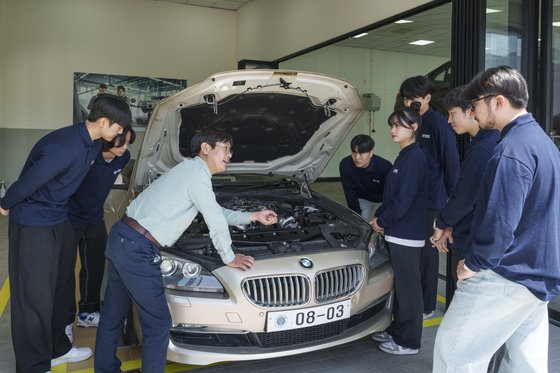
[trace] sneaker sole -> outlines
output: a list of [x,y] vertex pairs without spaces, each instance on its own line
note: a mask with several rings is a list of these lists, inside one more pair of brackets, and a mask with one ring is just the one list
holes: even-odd
[[371,339],[376,342],[383,343],[388,342],[392,340],[392,338],[377,338],[373,336],[371,336]]
[[77,327],[86,328],[93,327],[97,327],[98,325],[99,324],[92,325],[94,324],[88,324],[77,322]]
[[418,354],[419,350],[417,349],[412,349],[401,351],[396,351],[384,348],[383,346],[379,345],[378,348],[383,352],[394,355],[413,355]]
[[69,363],[80,362],[90,358],[93,354],[93,351],[90,351],[90,353],[86,355],[88,356],[78,357],[66,358],[62,359],[60,358],[56,358],[51,360],[51,367],[57,366],[65,363]]
[[431,319],[432,318],[435,316],[435,311],[433,311],[427,314],[423,314],[423,320]]

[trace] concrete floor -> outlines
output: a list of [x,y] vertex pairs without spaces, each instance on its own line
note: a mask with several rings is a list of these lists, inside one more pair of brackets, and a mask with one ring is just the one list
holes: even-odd
[[[444,304],[444,283],[440,280],[440,293],[437,313],[434,318],[425,321],[422,339],[422,346],[418,355],[410,356],[394,356],[385,354],[377,349],[377,343],[368,338],[363,339],[344,345],[325,350],[289,357],[265,360],[215,364],[211,366],[193,366],[170,363],[166,366],[166,373],[191,371],[228,373],[232,372],[251,372],[276,373],[285,372],[302,373],[325,372],[333,373],[338,372],[365,372],[418,373],[431,372],[433,345],[438,326],[443,315]],[[7,279],[8,256],[7,243],[7,219],[0,216],[0,373],[15,372],[15,361],[11,341],[10,314],[8,298],[9,294]],[[549,372],[560,373],[560,328],[551,325],[549,340]],[[141,364],[141,350],[137,347],[123,347],[118,351],[123,363],[122,370],[130,370],[139,368]],[[312,188],[344,205],[344,200],[339,183],[316,183]],[[61,365],[54,368],[53,373],[75,372],[86,373],[93,373],[93,357],[85,362]],[[74,328],[75,345],[93,347],[95,339],[95,328]],[[443,274],[445,262],[442,256],[441,265]]]

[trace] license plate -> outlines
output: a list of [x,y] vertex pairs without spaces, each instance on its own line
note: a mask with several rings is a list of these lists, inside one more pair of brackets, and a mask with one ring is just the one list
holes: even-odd
[[350,318],[350,300],[343,301],[327,305],[306,308],[294,310],[282,311],[268,312],[267,332],[271,332],[278,331],[295,329],[319,325],[343,319]]

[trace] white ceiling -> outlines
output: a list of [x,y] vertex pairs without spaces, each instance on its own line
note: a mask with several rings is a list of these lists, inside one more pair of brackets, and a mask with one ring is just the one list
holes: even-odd
[[[406,20],[414,21],[411,23],[399,24],[393,23],[376,29],[369,32],[368,35],[358,38],[349,38],[341,41],[335,44],[341,46],[372,49],[428,55],[444,57],[450,57],[451,51],[451,4],[449,3],[406,18]],[[425,46],[411,45],[409,43],[420,39],[434,41],[434,43]]]
[[[446,57],[450,57],[451,43],[451,4],[449,3],[408,18],[415,22],[408,24],[392,24],[372,31],[367,36],[357,39],[350,38],[335,44],[351,47],[414,53]],[[156,1],[237,11],[245,4],[253,0],[152,0]],[[407,43],[419,39],[432,40],[436,42],[426,46],[414,46]]]
[[[436,56],[450,58],[451,52],[451,27],[452,15],[451,2],[449,2],[406,18],[413,23],[398,24],[393,23],[371,30],[367,35],[360,38],[349,38],[339,41],[335,45],[350,47],[382,50]],[[516,25],[515,20],[521,18],[519,14],[521,10],[517,3],[510,4],[503,0],[487,0],[487,7],[498,10],[496,13],[490,13],[486,15],[486,21],[487,29],[495,33],[505,34],[514,32],[521,32],[521,24]],[[237,11],[245,4],[254,0],[152,0],[157,1]],[[413,45],[409,43],[420,39],[433,41],[433,43],[423,46]],[[558,16],[560,11],[555,9],[554,15]]]
[[157,1],[182,4],[186,5],[197,6],[227,10],[236,11],[242,6],[253,0],[153,0]]

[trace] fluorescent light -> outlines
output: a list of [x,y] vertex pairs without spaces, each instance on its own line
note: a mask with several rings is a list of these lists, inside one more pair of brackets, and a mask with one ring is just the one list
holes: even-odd
[[414,22],[414,21],[404,19],[398,20],[393,23],[399,24],[403,24],[410,23]]
[[552,25],[556,27],[560,27],[560,22],[553,22]]
[[357,35],[351,37],[354,38],[360,38],[369,34],[366,32],[362,33],[361,33]]
[[434,43],[434,41],[426,40],[416,40],[418,41],[411,42],[408,44],[415,45],[421,45],[419,46],[427,45],[433,43]]
[[486,14],[497,13],[499,13],[503,11],[501,10],[489,8],[486,8]]

